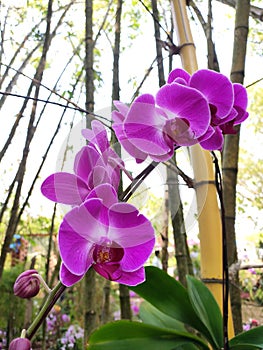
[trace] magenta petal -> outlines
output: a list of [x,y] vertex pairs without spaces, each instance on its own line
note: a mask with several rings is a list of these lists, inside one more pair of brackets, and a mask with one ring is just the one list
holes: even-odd
[[144,264],[147,260],[151,254],[154,247],[155,241],[154,237],[150,240],[140,245],[134,246],[136,247],[125,248],[125,253],[122,262],[121,262],[123,270],[128,271],[132,271],[136,270]]
[[107,168],[102,166],[95,166],[91,172],[90,172],[88,180],[88,184],[89,188],[93,188],[101,184],[106,183],[111,183],[111,179],[112,180],[109,176],[107,170]]
[[122,284],[130,286],[135,286],[144,282],[145,280],[145,272],[144,267],[140,267],[139,269],[131,272],[122,271],[121,277],[116,281]]
[[65,215],[63,222],[68,224],[72,228],[72,232],[74,232],[82,237],[86,240],[92,243],[96,243],[102,237],[107,236],[107,220],[108,220],[105,216],[105,208],[102,203],[102,199],[92,198],[86,201],[78,207],[74,208]]
[[238,110],[238,114],[237,116],[233,121],[233,123],[235,126],[241,123],[247,119],[249,115],[249,113],[245,111],[240,109],[239,111],[239,107],[236,107],[237,112]]
[[222,130],[219,128],[221,127],[215,127],[215,133],[209,138],[205,140],[200,142],[200,144],[204,149],[209,150],[222,150],[223,146],[224,140],[222,133]]
[[199,142],[203,141],[212,137],[212,136],[215,132],[215,128],[211,126],[210,125],[206,132],[205,134],[204,134],[199,138],[198,139]]
[[239,107],[243,109],[244,110],[246,110],[248,103],[248,98],[246,88],[240,84],[236,83],[233,84],[234,92],[234,105]]
[[187,83],[189,82],[190,78],[190,74],[185,71],[185,70],[178,68],[170,72],[169,77],[168,75],[167,83],[169,83],[169,84],[175,81],[175,79],[178,83],[178,78],[180,78]]
[[115,124],[117,123],[113,124],[113,128],[119,141],[126,151],[137,160],[138,164],[139,163],[146,159],[148,155],[144,152],[140,150],[131,143],[128,139],[123,129],[124,125],[122,124]]
[[125,127],[125,132],[129,140],[135,147],[139,149],[145,153],[157,155],[161,155],[165,154],[172,149],[167,144],[164,137],[163,130],[163,126],[157,127],[159,126],[152,126],[141,124],[133,123],[126,123],[124,127]]
[[109,208],[114,204],[118,202],[118,199],[117,194],[115,190],[111,185],[107,184],[101,184],[92,190],[89,195],[88,198],[98,198],[102,200],[103,205]]
[[[127,115],[129,108],[127,105],[119,101],[115,101],[117,100],[113,101],[114,106],[121,112],[116,115],[116,119],[114,118],[115,114],[113,113],[117,111],[113,111],[112,114],[113,118],[112,118],[114,122],[116,121],[118,122],[122,120],[123,122],[124,117]],[[121,117],[122,115],[122,119]]]
[[199,70],[192,75],[189,85],[204,94],[210,104],[214,105],[217,109],[217,117],[223,117],[229,114],[233,106],[234,99],[234,95],[233,88],[232,84],[228,78],[222,74],[211,70]]
[[93,265],[94,270],[102,276],[107,279],[112,281],[116,281],[117,280],[121,277],[122,271],[120,267],[120,266],[119,262],[118,264],[97,264]]
[[70,287],[81,280],[84,276],[86,274],[80,275],[75,275],[70,272],[65,266],[62,262],[60,269],[60,279],[61,283],[67,287]]
[[85,182],[80,178],[76,175],[64,172],[59,172],[49,176],[42,184],[41,189],[42,194],[49,199],[56,202],[66,204],[74,205],[78,205],[84,201],[88,194],[89,190]]
[[[71,273],[79,276],[84,274],[92,264],[92,259],[91,250],[93,246],[93,242],[91,242],[79,235],[68,223],[66,219],[67,215],[71,212],[69,212],[65,217],[60,226],[58,238],[58,241],[61,258],[65,266]],[[71,211],[75,211],[76,207]]]
[[127,115],[125,120],[125,124],[130,123],[134,124],[138,124],[148,126],[155,126],[160,129],[165,122],[167,118],[163,111],[155,107],[154,98],[152,95],[144,94],[139,97],[133,102]]
[[164,85],[158,92],[156,97],[156,101],[158,105],[173,113],[168,115],[170,120],[177,118],[183,119],[188,122],[190,127],[196,138],[204,134],[208,127],[210,123],[210,111],[209,106],[206,100],[202,94],[194,89],[175,83],[168,85]]
[[80,177],[87,183],[89,175],[92,170],[97,163],[100,156],[100,155],[96,149],[92,147],[88,146],[85,146],[76,154],[74,162],[74,172]]
[[147,242],[154,239],[154,230],[149,220],[141,214],[139,214],[138,210],[133,206],[129,204],[125,203],[117,203],[112,206],[109,211],[109,229],[108,238],[111,240],[116,242],[124,248],[133,247]]
[[107,136],[107,132],[105,128],[102,123],[96,120],[93,120],[91,124],[93,130],[87,129],[82,130],[82,135],[90,142],[97,145],[101,152],[102,153],[110,147],[109,142]]

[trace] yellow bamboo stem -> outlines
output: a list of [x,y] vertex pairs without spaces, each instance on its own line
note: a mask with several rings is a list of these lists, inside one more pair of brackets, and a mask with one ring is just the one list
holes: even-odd
[[[200,239],[201,265],[201,276],[214,296],[222,311],[223,306],[222,289],[223,270],[222,267],[222,228],[220,215],[220,211],[218,205],[216,188],[214,183],[215,179],[213,164],[210,152],[204,150],[198,145],[190,147],[191,158],[196,185],[196,192],[198,212],[199,235]],[[186,9],[186,4],[185,0],[172,0],[172,5],[174,24],[177,33],[178,45],[188,44],[182,47],[180,54],[183,68],[192,75],[198,68],[196,54]],[[229,304],[229,319],[228,326],[229,338],[234,337],[234,332],[231,309]]]

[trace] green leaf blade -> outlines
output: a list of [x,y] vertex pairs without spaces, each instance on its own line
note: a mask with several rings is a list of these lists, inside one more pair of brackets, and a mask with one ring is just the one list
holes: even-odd
[[89,340],[88,349],[91,350],[135,350],[133,349],[142,350],[172,350],[180,347],[184,349],[186,345],[193,345],[187,349],[196,349],[209,350],[208,345],[200,338],[189,333],[176,331],[169,329],[161,328],[138,322],[125,321],[123,320],[106,324],[94,332],[92,334]]
[[236,336],[230,340],[229,344],[231,350],[242,350],[246,348],[247,350],[258,349],[263,349],[263,326],[259,326],[259,327],[252,328],[251,330],[241,333]]
[[191,276],[187,276],[188,293],[192,305],[196,313],[202,322],[208,330],[214,342],[218,348],[223,348],[223,320],[222,316],[221,311],[214,297],[208,288],[199,280]]
[[200,319],[192,305],[189,297],[188,292],[184,286],[166,273],[158,268],[152,266],[148,266],[145,268],[146,274],[146,281],[143,283],[135,287],[129,287],[131,289],[163,313],[197,330],[204,335],[211,345],[216,347],[213,336],[211,336],[210,332]]

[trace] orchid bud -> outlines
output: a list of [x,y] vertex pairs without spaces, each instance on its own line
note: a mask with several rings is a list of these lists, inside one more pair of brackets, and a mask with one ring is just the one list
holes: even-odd
[[26,338],[17,338],[13,340],[12,341],[9,346],[9,350],[29,350],[31,349],[31,345],[30,341]]
[[40,289],[40,282],[37,276],[35,275],[39,273],[35,270],[27,270],[19,275],[15,282],[13,290],[15,295],[22,298],[29,298],[33,297],[37,295]]

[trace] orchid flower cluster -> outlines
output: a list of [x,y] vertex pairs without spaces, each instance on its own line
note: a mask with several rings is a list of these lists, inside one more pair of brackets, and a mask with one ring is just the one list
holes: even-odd
[[[144,264],[151,254],[155,243],[154,230],[149,220],[138,211],[136,207],[121,200],[117,197],[122,170],[127,174],[124,163],[110,145],[105,127],[98,120],[92,120],[92,129],[83,129],[82,134],[89,142],[75,155],[74,166],[74,173],[58,172],[51,175],[42,183],[41,190],[43,195],[52,201],[69,205],[70,209],[64,217],[59,229],[58,242],[62,262],[60,272],[60,280],[64,286],[69,287],[81,280],[91,267],[99,274],[107,279],[131,286],[138,285],[145,280]],[[232,84],[228,78],[221,74],[210,70],[199,70],[191,76],[183,69],[175,69],[170,73],[166,84],[158,90],[156,96],[145,94],[137,97],[129,107],[118,100],[114,102],[116,109],[112,114],[113,123],[112,127],[122,147],[141,164],[148,156],[155,162],[163,162],[171,158],[178,147],[189,146],[199,143],[205,150],[223,150],[223,135],[235,133],[234,127],[248,118],[246,89],[241,84]]]

